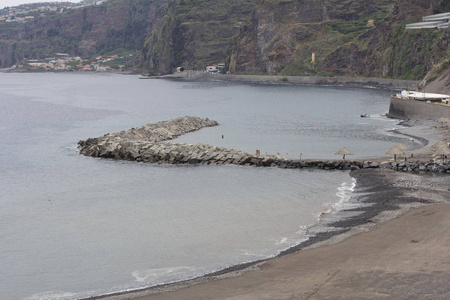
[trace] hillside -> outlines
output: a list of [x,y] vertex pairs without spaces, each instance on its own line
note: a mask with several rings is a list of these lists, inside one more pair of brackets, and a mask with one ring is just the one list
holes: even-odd
[[420,22],[423,16],[441,12],[446,8],[447,1],[409,0],[398,0],[391,14],[374,29],[362,34],[352,41],[338,48],[324,59],[321,68],[326,71],[341,74],[356,74],[364,76],[396,78],[415,80],[420,80],[439,62],[448,51],[449,31],[432,29],[412,30],[406,30],[405,25],[409,23]]
[[136,61],[137,69],[153,74],[159,74],[170,73],[175,67],[182,66],[186,68],[202,70],[209,64],[225,62],[227,58],[227,53],[234,41],[233,38],[251,15],[255,4],[255,0],[225,0],[221,1],[211,0],[171,0],[162,22],[159,27],[155,29],[146,41],[144,47]]
[[[231,73],[244,74],[320,75],[330,76],[341,75],[410,79],[415,80],[423,78],[446,50],[448,38],[447,32],[434,30],[410,31],[405,30],[405,24],[418,21],[425,15],[449,10],[448,0],[370,0],[366,1],[350,0],[231,0],[219,2],[209,0],[171,0],[163,22],[146,41],[145,45],[136,62],[137,70],[154,74],[170,73],[178,65],[191,69],[203,69],[209,64],[224,62]],[[315,56],[315,64],[311,63],[313,52]]]
[[145,39],[151,31],[159,15],[161,8],[168,2],[164,0],[112,0],[99,6],[90,6],[61,13],[53,13],[37,17],[33,20],[18,24],[10,23],[0,24],[0,68],[23,63],[25,59],[41,59],[52,56],[56,52],[68,53],[73,56],[88,56],[109,53],[120,54],[129,52],[133,53],[143,47]]
[[[313,75],[319,72],[318,67],[328,54],[338,47],[350,41],[363,32],[369,30],[367,23],[369,19],[374,19],[377,24],[390,12],[394,0],[378,0],[365,1],[347,0],[343,1],[333,0],[306,0],[302,1],[286,0],[265,0],[259,1],[250,21],[240,32],[230,58],[230,68],[232,72],[242,72],[265,73],[289,75]],[[316,58],[316,66],[311,65],[313,51]]]
[[[449,30],[425,30],[407,31],[404,24],[420,21],[423,16],[435,13],[450,11],[450,0],[220,0],[110,0],[99,6],[90,6],[62,13],[41,16],[21,24],[0,23],[0,68],[22,63],[26,59],[44,58],[56,52],[68,53],[72,55],[87,56],[107,54],[136,53],[135,58],[130,64],[136,72],[155,74],[171,73],[178,65],[188,69],[203,70],[208,64],[226,63],[226,69],[235,74],[317,75],[330,76],[342,75],[420,80],[428,73],[424,86],[436,80],[448,69],[450,57],[448,49]],[[315,59],[312,63],[313,52]]]

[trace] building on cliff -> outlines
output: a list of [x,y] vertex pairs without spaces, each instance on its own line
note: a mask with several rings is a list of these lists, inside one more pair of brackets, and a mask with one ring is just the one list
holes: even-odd
[[437,14],[423,17],[423,22],[415,23],[410,24],[406,25],[406,29],[444,29],[450,27],[450,12],[445,13]]
[[401,93],[392,95],[390,101],[389,115],[393,117],[404,119],[429,119],[437,121],[441,118],[446,118],[450,119],[450,107],[449,103],[450,95],[426,93],[409,91],[402,91]]

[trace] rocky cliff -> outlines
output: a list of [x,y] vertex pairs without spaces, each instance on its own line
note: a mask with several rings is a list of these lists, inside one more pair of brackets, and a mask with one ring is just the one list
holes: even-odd
[[356,74],[365,76],[397,78],[415,80],[422,79],[432,67],[442,59],[443,54],[447,51],[449,39],[449,31],[432,29],[424,30],[405,30],[405,24],[421,21],[423,16],[441,12],[446,6],[445,1],[413,0],[397,0],[393,11],[373,29],[362,34],[350,42],[341,46],[326,57],[321,65],[321,70],[339,74]]
[[[449,10],[449,0],[388,0],[384,1],[324,0],[281,1],[267,0],[259,1],[249,22],[241,30],[234,46],[229,62],[230,71],[237,72],[269,73],[287,75],[338,75],[395,78],[414,80],[422,79],[429,70],[441,60],[448,47],[449,31],[429,30],[407,31],[404,24],[420,21],[423,16]],[[312,63],[312,52],[315,56],[315,63]],[[375,22],[369,23],[370,18]]]
[[123,0],[119,1],[110,1],[98,6],[91,6],[67,12],[38,17],[34,20],[20,24],[11,30],[5,30],[6,24],[0,25],[0,47],[0,68],[22,63],[27,58],[32,59],[50,57],[56,52],[68,53],[74,56],[81,56],[100,55],[106,53],[121,54],[121,52],[133,52],[143,47],[145,39],[151,32],[160,15],[160,10],[167,4],[167,0]]
[[225,63],[230,48],[234,41],[234,37],[242,26],[246,23],[254,8],[255,0],[225,0],[221,1],[211,0],[170,0],[168,7],[160,24],[146,40],[145,44],[136,61],[137,70],[152,74],[163,74],[172,72],[176,67],[180,66],[191,69],[203,70],[209,64]]
[[138,69],[155,74],[168,73],[178,66],[193,69],[203,69],[208,64],[226,62],[231,72],[297,75],[307,75],[320,73],[311,64],[311,53],[315,52],[319,63],[335,49],[351,40],[359,34],[368,30],[367,21],[372,18],[380,22],[391,10],[396,0],[371,0],[362,2],[355,0],[230,0],[223,1],[201,0],[171,0],[163,22],[146,41],[145,46],[137,61]]
[[[230,58],[230,70],[234,72],[279,73],[286,75],[314,75],[320,72],[320,64],[332,51],[350,41],[358,35],[368,30],[367,22],[370,18],[380,22],[390,11],[394,0],[379,0],[361,1],[347,0],[343,1],[331,0],[315,0],[289,1],[265,0],[259,1],[249,22],[240,32]],[[312,64],[312,53],[315,54],[316,64]]]
[[[118,51],[136,51],[137,55],[133,63],[135,71],[153,74],[168,74],[179,66],[190,69],[203,70],[207,65],[224,62],[231,73],[244,74],[314,75],[331,76],[337,75],[392,78],[420,80],[428,73],[424,86],[435,80],[448,69],[450,57],[448,46],[450,30],[428,30],[406,31],[405,24],[420,21],[423,16],[450,10],[450,0],[220,0],[112,0],[100,6],[93,6],[57,15],[40,18],[20,25],[12,30],[5,30],[6,23],[0,26],[0,67],[8,67],[27,58],[43,58],[55,52],[66,52],[73,55],[96,55]],[[312,53],[316,57],[312,63]]]

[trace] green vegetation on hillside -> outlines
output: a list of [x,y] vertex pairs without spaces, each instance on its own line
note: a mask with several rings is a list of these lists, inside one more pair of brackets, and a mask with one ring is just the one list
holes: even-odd
[[[99,5],[95,5],[63,12],[49,12],[23,23],[15,22],[0,24],[0,48],[3,52],[0,56],[0,67],[22,62],[26,59],[42,59],[46,57],[51,57],[57,52],[67,53],[73,56],[103,55],[108,53],[122,55],[130,52],[134,53],[141,49],[152,25],[151,12],[157,11],[159,6],[163,5],[169,0],[112,0]],[[20,41],[16,38],[20,35]]]
[[[327,9],[329,19],[322,22],[323,26],[321,30],[316,32],[313,37],[299,41],[301,50],[296,61],[286,66],[279,74],[286,76],[322,75],[333,76],[337,73],[321,70],[321,66],[324,59],[335,50],[351,42],[358,44],[362,48],[367,47],[367,41],[359,41],[358,37],[367,32],[375,28],[368,26],[368,21],[373,18],[375,27],[383,21],[383,19],[391,13],[394,0],[370,0],[369,6],[367,1],[362,2],[353,0],[326,0],[325,5]],[[314,51],[316,58],[316,62],[314,66],[311,61],[311,56]]]
[[[390,68],[392,71],[390,77],[413,80],[418,80],[422,79],[436,61],[436,59],[440,59],[442,57],[436,57],[436,54],[440,53],[439,45],[444,35],[443,31],[426,29],[418,30],[405,30],[403,25],[396,25],[394,31],[395,34],[394,39],[397,43],[392,43],[392,51],[389,62]],[[410,46],[414,44],[414,48]]]
[[207,0],[171,0],[159,31],[155,32],[146,41],[140,57],[138,69],[147,73],[167,73],[179,66],[192,69],[204,69],[207,65],[226,61],[227,52],[233,41],[233,37],[248,19],[254,8],[255,0],[229,0],[225,1]]

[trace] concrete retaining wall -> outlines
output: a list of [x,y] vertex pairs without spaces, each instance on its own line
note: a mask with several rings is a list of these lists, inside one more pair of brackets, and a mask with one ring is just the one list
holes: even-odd
[[425,119],[437,120],[442,117],[446,118],[450,118],[450,106],[437,104],[427,103],[422,101],[407,99],[402,99],[394,97],[391,97],[390,104],[389,112],[388,114],[393,117],[405,119],[414,119],[418,118]]

